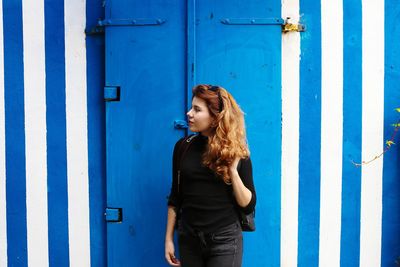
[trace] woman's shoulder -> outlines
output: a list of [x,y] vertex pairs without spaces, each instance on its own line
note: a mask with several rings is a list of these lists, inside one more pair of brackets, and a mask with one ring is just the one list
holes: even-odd
[[183,138],[178,139],[175,144],[175,146],[181,143],[185,140],[186,137],[181,137]]
[[195,139],[195,138],[199,136],[198,134],[190,134],[190,135],[182,137],[183,138],[178,139],[178,142],[177,140],[176,144],[180,143],[184,141],[190,142]]
[[178,139],[176,143],[175,144],[175,148],[179,147],[182,143],[186,141],[187,142],[189,143],[190,142],[198,135],[194,134],[190,134],[192,135],[181,137],[183,138]]
[[178,140],[176,142],[174,146],[174,155],[180,146],[181,147],[182,142],[184,141],[185,137],[183,137]]

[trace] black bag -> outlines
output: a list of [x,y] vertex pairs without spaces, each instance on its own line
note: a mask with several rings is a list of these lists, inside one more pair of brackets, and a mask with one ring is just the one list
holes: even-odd
[[[250,214],[246,214],[238,207],[237,207],[240,225],[241,225],[242,231],[251,232],[255,231],[256,227],[255,226],[255,210],[253,210]],[[240,169],[241,165],[241,161],[239,161],[238,165],[238,169]]]
[[239,216],[240,224],[243,232],[244,231],[251,232],[255,231],[256,227],[255,226],[255,211],[254,211],[249,214],[245,214],[244,212],[240,211],[238,212]]
[[[178,186],[178,190],[179,198],[181,198],[181,180],[180,173],[181,163],[184,156],[187,150],[191,143],[191,141],[198,135],[191,135],[184,139],[180,145],[179,149],[178,150],[178,163],[177,170]],[[242,230],[242,231],[246,231],[250,232],[255,231],[255,211],[251,212],[250,214],[246,214],[237,207],[239,220]],[[181,216],[180,215],[181,211],[180,207],[181,199],[179,201],[179,206],[176,211],[177,217],[177,222],[178,222]],[[178,223],[176,223],[177,227]],[[239,163],[240,165],[240,160]]]

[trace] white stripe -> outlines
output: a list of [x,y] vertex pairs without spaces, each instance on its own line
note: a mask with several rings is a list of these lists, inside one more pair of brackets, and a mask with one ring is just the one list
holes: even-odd
[[[299,177],[298,169],[299,161],[299,81],[300,41],[300,34],[296,32],[282,34],[282,127],[281,184],[281,266],[285,267],[290,266],[297,267],[298,218],[298,199]],[[290,17],[289,23],[298,23],[299,19],[299,0],[282,0],[282,18]]]
[[68,176],[69,234],[70,262],[70,266],[90,266],[90,240],[89,217],[89,199],[88,176],[87,117],[87,104],[86,55],[85,38],[86,2],[83,0],[64,1],[65,15],[65,43],[66,77],[66,102],[67,146],[67,160],[68,164],[67,169]]
[[47,195],[47,169],[46,146],[46,106],[45,83],[45,55],[44,32],[44,1],[34,1],[24,0],[22,5],[23,19],[24,74],[25,130],[26,178],[27,231],[28,259],[28,266],[48,266],[48,238]]
[[67,169],[68,175],[69,234],[70,266],[90,266],[90,239],[89,214],[88,162],[87,133],[87,105],[86,59],[85,35],[84,33],[86,18],[86,1],[73,0],[64,3],[65,13],[65,48],[66,70],[66,105],[67,127],[67,159],[68,165]]
[[3,18],[2,1],[0,0],[0,266],[7,266],[7,243],[6,200],[6,177],[5,154],[5,118],[4,95],[4,66],[3,33]]
[[343,130],[343,12],[342,1],[338,1],[322,0],[321,5],[321,84],[321,173],[320,196],[320,223],[319,246],[319,266],[340,266],[341,211],[342,175],[342,152]]
[[[372,0],[362,0],[362,37],[362,102],[362,160],[367,161],[381,153],[383,149],[384,88],[384,1]],[[383,156],[367,165],[362,167],[361,196],[361,214],[360,237],[360,266],[381,266],[381,230],[382,208],[382,186]]]

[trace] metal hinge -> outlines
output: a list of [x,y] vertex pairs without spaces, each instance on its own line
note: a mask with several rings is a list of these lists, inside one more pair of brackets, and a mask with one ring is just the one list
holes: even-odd
[[282,26],[282,31],[283,33],[294,32],[304,32],[305,30],[305,25],[298,23],[292,23],[291,18],[289,17],[287,17],[284,24]]
[[122,208],[106,208],[105,213],[104,212],[106,222],[122,222]]
[[281,18],[224,18],[219,21],[223,24],[230,25],[282,25],[285,21]]
[[153,19],[141,18],[129,18],[127,19],[107,19],[103,20],[99,19],[96,26],[85,30],[86,35],[91,35],[104,34],[104,29],[105,27],[116,26],[158,26],[163,24],[167,21],[165,19],[157,18]]
[[120,101],[120,86],[105,86],[104,89],[104,100],[108,102],[113,101]]
[[99,26],[158,26],[163,24],[167,21],[164,19],[156,18],[156,19],[136,18],[131,18],[133,19],[127,18],[129,19],[113,19],[99,20],[98,23]]

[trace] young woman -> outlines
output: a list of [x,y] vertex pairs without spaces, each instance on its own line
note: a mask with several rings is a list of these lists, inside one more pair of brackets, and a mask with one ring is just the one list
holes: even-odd
[[[173,156],[173,181],[168,203],[168,215],[165,242],[165,257],[170,266],[197,267],[234,267],[241,266],[242,260],[242,233],[238,217],[239,208],[248,215],[255,209],[256,195],[253,183],[251,160],[246,138],[243,113],[231,95],[223,87],[207,85],[198,85],[193,88],[192,109],[187,113],[190,131],[199,133],[189,139],[183,138],[176,143]],[[178,240],[180,260],[175,257],[175,248],[173,240],[174,231],[178,212],[179,214]],[[186,146],[186,150],[182,153],[182,146]]]

